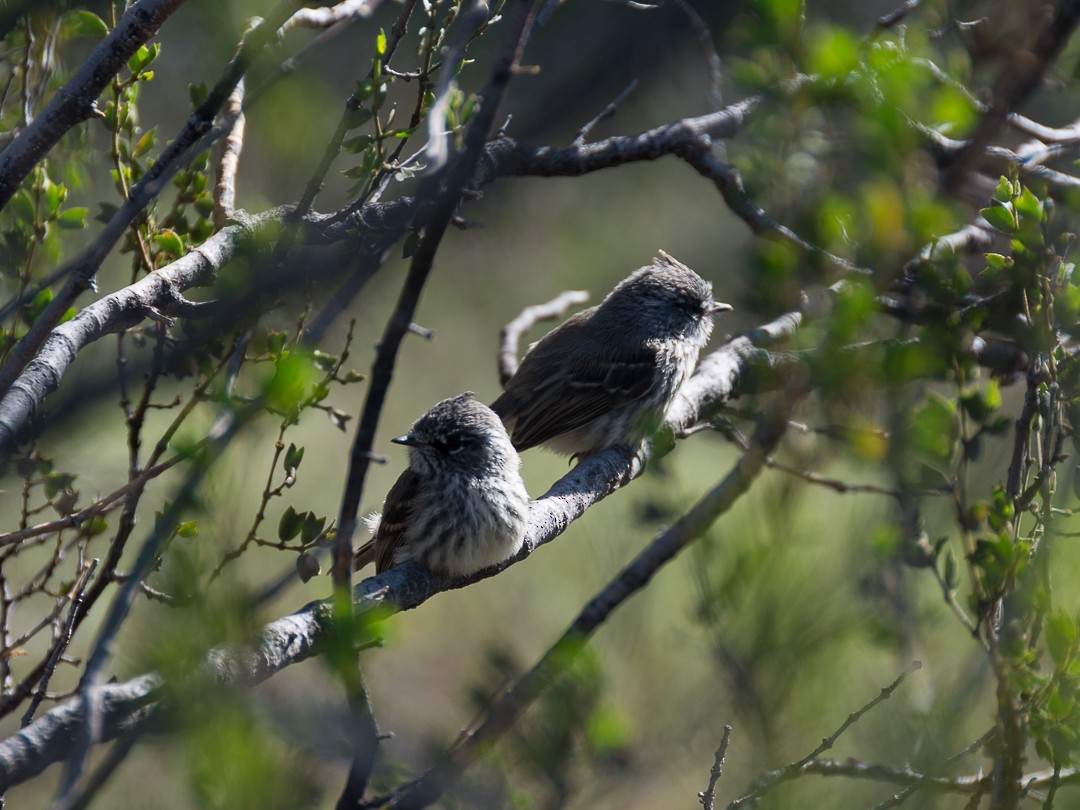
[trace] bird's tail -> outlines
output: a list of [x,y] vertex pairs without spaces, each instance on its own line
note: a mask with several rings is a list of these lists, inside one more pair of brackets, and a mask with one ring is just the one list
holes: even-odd
[[369,564],[375,562],[375,544],[374,540],[370,540],[354,551],[353,571],[359,571]]

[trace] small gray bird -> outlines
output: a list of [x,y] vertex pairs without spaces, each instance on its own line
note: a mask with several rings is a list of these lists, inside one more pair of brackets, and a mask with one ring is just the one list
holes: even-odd
[[600,305],[578,312],[531,346],[503,393],[490,407],[502,418],[518,451],[542,444],[560,453],[582,456],[619,444],[634,446],[660,426],[677,389],[693,371],[712,330],[712,316],[733,307],[714,301],[711,285],[685,265],[662,251],[650,266],[640,268],[618,284]]
[[409,465],[387,494],[381,515],[367,521],[376,536],[356,552],[354,568],[358,570],[373,560],[378,573],[412,559],[432,570],[455,576],[465,576],[505,560],[520,550],[526,528],[529,498],[519,471],[521,462],[501,421],[487,406],[475,400],[472,391],[439,402],[415,422],[407,434],[391,441],[409,446]]

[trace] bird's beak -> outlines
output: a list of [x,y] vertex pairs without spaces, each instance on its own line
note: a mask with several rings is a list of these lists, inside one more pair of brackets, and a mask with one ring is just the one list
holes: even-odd
[[714,300],[708,307],[707,314],[712,315],[726,311],[731,311],[734,309],[732,305]]
[[392,443],[414,447],[423,448],[429,447],[429,445],[415,438],[409,434],[390,439]]

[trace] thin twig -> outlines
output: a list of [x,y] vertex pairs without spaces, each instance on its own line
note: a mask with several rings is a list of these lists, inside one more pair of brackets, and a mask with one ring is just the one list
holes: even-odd
[[500,333],[500,345],[498,357],[498,369],[500,382],[504,387],[517,370],[519,348],[521,337],[539,322],[561,317],[570,307],[586,302],[590,296],[587,291],[572,291],[564,292],[546,303],[526,307],[521,313],[503,327]]
[[725,724],[722,739],[714,757],[714,763],[711,769],[709,783],[706,791],[698,795],[704,810],[714,810],[715,788],[722,773],[733,726]]
[[638,86],[639,80],[635,77],[630,82],[604,109],[592,119],[578,129],[572,142],[575,147],[585,144],[593,128],[612,117],[622,103]]
[[49,681],[61,656],[70,643],[75,625],[75,621],[81,607],[86,586],[99,563],[99,559],[94,558],[81,572],[72,588],[73,597],[68,619],[60,636],[55,642],[48,658],[45,669],[38,688],[30,705],[21,720],[22,728],[30,724],[37,709],[47,692]]
[[819,755],[832,748],[841,735],[868,712],[889,698],[910,674],[921,669],[922,665],[920,661],[915,661],[906,669],[889,685],[881,689],[877,696],[850,714],[836,730],[824,738],[816,748],[804,757],[781,768],[762,775],[753,789],[729,804],[726,810],[737,810],[737,808],[753,806],[768,792],[778,784],[798,776],[808,764],[814,761]]
[[954,158],[943,174],[942,183],[947,190],[954,192],[965,182],[972,167],[998,132],[1010,113],[1019,108],[1039,85],[1045,73],[1057,59],[1080,19],[1080,3],[1075,0],[1059,0],[1052,14],[1046,17],[1046,22],[1030,48],[1018,48],[1000,73],[992,93],[992,102],[964,147]]

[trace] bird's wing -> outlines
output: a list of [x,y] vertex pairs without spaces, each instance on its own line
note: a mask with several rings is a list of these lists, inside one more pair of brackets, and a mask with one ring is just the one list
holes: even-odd
[[[505,392],[491,406],[495,412],[512,424],[512,441],[517,450],[524,450],[582,427],[600,415],[646,396],[654,385],[658,351],[655,347],[640,345],[612,352],[610,344],[597,352],[597,341],[541,340],[525,357],[518,371],[510,381]],[[580,326],[571,319],[558,328],[576,332]]]
[[414,470],[406,469],[399,477],[386,496],[378,530],[374,539],[374,556],[377,574],[393,567],[396,553],[405,540],[406,530],[411,517],[412,507],[421,477]]

